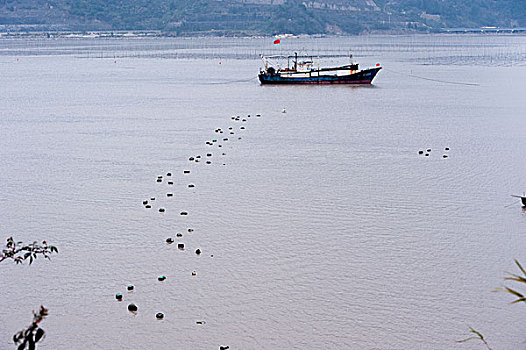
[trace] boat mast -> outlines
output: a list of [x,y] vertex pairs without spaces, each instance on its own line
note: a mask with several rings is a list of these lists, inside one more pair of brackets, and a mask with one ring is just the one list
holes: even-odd
[[297,60],[298,56],[297,52],[295,52],[294,67],[295,72],[297,69]]

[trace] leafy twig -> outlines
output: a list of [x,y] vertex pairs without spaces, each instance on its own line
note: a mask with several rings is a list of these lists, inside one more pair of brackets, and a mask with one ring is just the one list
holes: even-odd
[[36,349],[36,343],[44,337],[45,333],[43,329],[39,327],[39,323],[48,315],[48,309],[41,305],[38,313],[33,310],[33,320],[32,324],[28,327],[16,333],[13,337],[14,344],[18,345],[17,350],[25,350],[27,345],[28,350],[32,350]]
[[37,258],[38,255],[42,255],[45,259],[50,259],[50,255],[53,253],[58,253],[58,249],[54,246],[48,245],[46,241],[44,241],[40,244],[36,241],[29,243],[24,244],[23,242],[19,241],[18,242],[14,241],[13,237],[9,237],[6,244],[4,248],[1,252],[0,258],[0,262],[8,259],[12,259],[16,264],[22,263],[26,260],[29,260],[29,264],[32,264],[33,260]]

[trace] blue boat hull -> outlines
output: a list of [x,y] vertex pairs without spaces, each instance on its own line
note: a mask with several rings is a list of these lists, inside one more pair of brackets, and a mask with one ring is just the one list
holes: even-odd
[[341,76],[322,76],[299,78],[294,78],[282,77],[278,74],[273,74],[273,75],[262,72],[257,76],[262,84],[371,84],[376,75],[381,68],[381,66],[360,71],[352,74]]

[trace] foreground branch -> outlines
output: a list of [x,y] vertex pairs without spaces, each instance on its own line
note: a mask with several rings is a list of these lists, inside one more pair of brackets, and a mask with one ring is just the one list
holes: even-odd
[[1,253],[0,258],[0,262],[5,260],[10,259],[14,260],[16,264],[22,263],[29,258],[29,264],[32,264],[33,260],[37,258],[40,255],[49,260],[52,253],[58,253],[58,249],[54,246],[48,246],[46,241],[42,241],[40,245],[36,240],[32,243],[24,243],[20,241],[16,242],[14,241],[13,237],[9,237],[5,246]]

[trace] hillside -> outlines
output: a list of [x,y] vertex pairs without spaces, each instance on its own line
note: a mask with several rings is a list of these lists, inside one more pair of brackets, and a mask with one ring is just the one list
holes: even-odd
[[313,34],[317,33],[346,34],[385,31],[393,32],[414,31],[435,31],[445,28],[495,26],[504,27],[517,27],[526,26],[526,0],[473,0],[469,2],[461,0],[252,0],[49,0],[0,0],[0,25],[5,31],[32,30],[158,30],[182,34],[201,32],[212,32],[222,34],[272,34],[276,33]]

